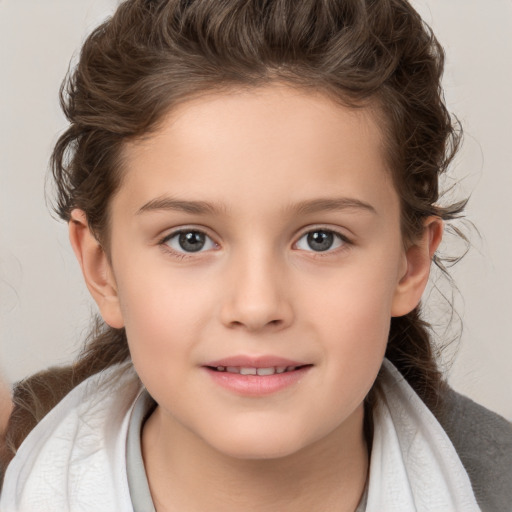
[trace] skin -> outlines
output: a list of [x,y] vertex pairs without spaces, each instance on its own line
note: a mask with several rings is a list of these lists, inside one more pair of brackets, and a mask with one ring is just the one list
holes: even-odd
[[[239,510],[354,511],[364,488],[368,467],[368,452],[363,433],[363,401],[374,382],[383,360],[391,317],[406,314],[417,305],[427,281],[432,256],[441,238],[442,224],[438,218],[426,219],[423,237],[405,247],[400,230],[399,200],[385,163],[383,136],[371,111],[342,108],[320,94],[304,93],[280,84],[249,91],[207,95],[176,107],[164,120],[158,130],[140,141],[127,143],[124,154],[125,176],[111,204],[110,246],[107,254],[89,232],[84,212],[74,210],[69,233],[88,286],[107,324],[126,328],[133,363],[144,385],[159,404],[143,429],[143,455],[153,497],[157,510],[224,511]],[[295,384],[268,396],[242,396],[217,386],[203,366],[208,362],[238,355],[275,355],[312,365]],[[176,229],[204,232],[208,237],[203,250],[188,254],[179,244]],[[332,247],[322,252],[308,242],[308,232],[334,233]],[[182,202],[199,201],[210,205],[205,211]]]

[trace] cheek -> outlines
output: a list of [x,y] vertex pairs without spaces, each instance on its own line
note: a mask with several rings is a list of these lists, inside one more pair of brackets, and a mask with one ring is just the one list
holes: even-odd
[[385,352],[389,334],[391,316],[381,304],[387,299],[383,297],[370,302],[367,296],[362,298],[354,294],[348,303],[340,304],[339,310],[334,313],[335,319],[330,322],[325,320],[332,335],[328,337],[329,342],[326,346],[326,358],[335,380],[343,379],[344,385],[354,389],[361,389],[363,397],[369,390],[380,367]]
[[386,348],[389,334],[392,304],[397,282],[397,265],[371,264],[348,269],[338,281],[337,286],[331,286],[323,295],[319,294],[311,304],[310,328],[321,325],[325,342],[324,347],[324,357],[329,368],[329,386],[333,389],[344,389],[348,395],[352,394],[356,401],[362,400],[371,387],[381,365]]
[[[166,370],[176,362],[176,369],[186,353],[193,353],[195,346],[200,338],[199,334],[207,325],[212,316],[211,309],[212,302],[207,287],[198,287],[184,277],[173,275],[167,270],[147,265],[145,272],[120,272],[122,278],[118,283],[119,298],[132,360],[142,379],[149,369],[155,377],[168,377]],[[129,265],[136,270],[141,265]]]
[[180,329],[185,322],[197,318],[197,313],[203,308],[208,300],[209,287],[204,285],[204,276],[196,276],[185,270],[176,270],[175,265],[167,261],[165,256],[158,251],[146,249],[117,261],[116,278],[122,314],[128,330],[136,332],[142,329],[146,331],[150,330],[156,333],[161,329],[165,334],[171,326],[175,329]]
[[378,252],[370,258],[364,255],[360,259],[356,255],[348,265],[342,267],[332,274],[326,275],[323,281],[317,281],[317,287],[312,281],[310,288],[312,295],[309,302],[315,317],[323,317],[323,322],[331,326],[331,330],[349,338],[359,339],[358,333],[371,332],[382,335],[390,321],[393,300],[399,279],[398,274],[399,258],[395,252],[391,255]]

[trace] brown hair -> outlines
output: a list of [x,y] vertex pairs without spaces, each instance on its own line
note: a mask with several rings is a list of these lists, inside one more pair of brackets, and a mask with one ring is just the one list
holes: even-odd
[[[74,207],[85,211],[90,227],[108,252],[109,200],[119,186],[122,175],[121,151],[127,140],[140,137],[157,128],[162,117],[178,103],[208,91],[256,87],[278,81],[296,87],[323,92],[331,98],[353,108],[369,105],[377,109],[386,139],[389,164],[401,202],[403,240],[412,240],[421,233],[424,219],[432,214],[450,220],[462,211],[464,203],[439,207],[439,177],[446,169],[457,148],[461,134],[444,106],[440,82],[444,59],[443,49],[407,0],[130,0],[123,2],[112,17],[93,31],[83,46],[78,65],[61,88],[61,104],[70,124],[57,143],[50,161],[58,193],[56,211],[67,222]],[[130,358],[124,331],[99,325],[76,362],[68,368],[47,371],[18,384],[14,397],[15,407],[8,430],[4,464],[8,462],[27,433],[68,391],[90,375]],[[435,409],[442,384],[427,325],[417,309],[407,315],[392,319],[387,355],[430,408]]]

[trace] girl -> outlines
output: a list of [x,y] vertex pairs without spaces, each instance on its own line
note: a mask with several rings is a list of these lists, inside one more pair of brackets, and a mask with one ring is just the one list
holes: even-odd
[[438,182],[457,149],[458,135],[443,102],[440,89],[443,49],[405,0],[267,0],[128,0],[85,41],[79,64],[64,89],[63,106],[71,125],[55,146],[51,164],[58,191],[58,212],[69,224],[70,240],[103,321],[73,367],[47,371],[17,386],[3,457],[8,466],[0,502],[1,511],[204,510],[441,511],[509,510],[512,499],[512,430],[508,422],[455,394],[443,382],[418,305],[443,231],[443,222],[461,214],[464,203],[440,206]]

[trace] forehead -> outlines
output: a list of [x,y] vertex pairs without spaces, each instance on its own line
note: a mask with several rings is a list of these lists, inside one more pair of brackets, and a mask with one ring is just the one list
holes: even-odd
[[387,170],[382,133],[376,115],[368,108],[348,108],[335,103],[321,92],[307,92],[282,85],[274,85],[253,89],[214,93],[181,103],[168,114],[154,132],[142,139],[126,144],[123,155],[124,178],[119,195],[132,210],[163,194],[185,194],[188,199],[202,199],[261,209],[263,202],[282,207],[287,202],[306,200],[315,195],[323,197],[327,194],[362,196],[353,198],[373,202],[380,206],[397,199],[390,174]]

